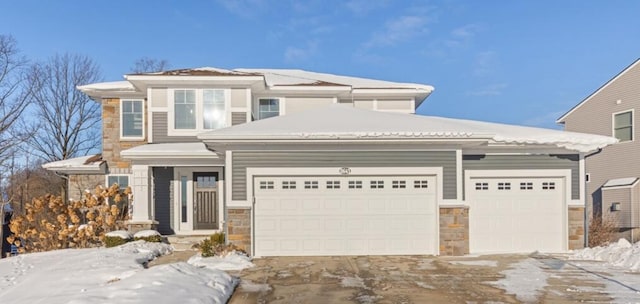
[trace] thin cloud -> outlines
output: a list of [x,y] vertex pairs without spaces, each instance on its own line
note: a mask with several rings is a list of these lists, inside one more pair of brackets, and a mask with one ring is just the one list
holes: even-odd
[[565,113],[564,111],[554,111],[550,112],[537,116],[531,117],[523,121],[522,124],[528,126],[549,128],[560,129],[560,127],[555,123],[556,119]]
[[497,96],[502,94],[504,90],[508,87],[508,83],[499,83],[495,84],[491,84],[480,89],[472,92],[469,92],[468,95],[475,96]]
[[428,33],[426,26],[428,22],[428,17],[422,16],[406,15],[408,16],[402,16],[386,22],[383,30],[373,34],[370,40],[365,43],[365,48],[394,46],[398,44]]
[[232,13],[246,18],[254,16],[264,11],[268,6],[265,0],[217,0],[225,9]]
[[475,58],[474,66],[472,71],[474,76],[481,77],[487,76],[492,73],[496,68],[498,64],[497,53],[493,51],[486,51],[477,54]]
[[312,57],[316,55],[318,51],[318,41],[308,41],[305,46],[299,47],[301,46],[291,46],[287,47],[284,54],[284,58],[285,62],[298,62],[307,60]]
[[351,11],[356,15],[363,16],[367,14],[372,11],[386,7],[389,2],[388,0],[351,0],[344,3],[345,7]]

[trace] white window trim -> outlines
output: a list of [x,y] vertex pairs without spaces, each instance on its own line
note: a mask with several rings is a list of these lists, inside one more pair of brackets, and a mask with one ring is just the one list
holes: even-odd
[[[120,141],[137,141],[144,140],[146,132],[145,117],[146,116],[145,109],[145,100],[138,98],[121,98],[119,104],[119,109],[120,109],[119,113]],[[142,136],[124,136],[123,131],[123,101],[138,101],[142,102]]]
[[[254,112],[253,114],[254,105],[256,105],[256,111],[259,107],[259,101],[262,99],[276,99],[278,100],[279,108],[279,115],[277,116],[282,116],[286,114],[286,99],[285,97],[275,96],[259,96],[254,98],[251,105],[250,106],[250,115],[249,120],[253,116]],[[255,119],[257,120],[255,121],[259,120],[261,119]]]
[[621,141],[617,144],[629,143],[634,142],[636,138],[635,137],[635,109],[631,108],[633,109],[629,109],[617,112],[612,113],[611,128],[611,136],[615,138],[617,138],[615,135],[615,117],[616,115],[625,113],[630,112],[631,114],[631,140],[625,141]]
[[[231,106],[230,97],[230,89],[226,88],[173,88],[167,90],[168,105],[167,116],[167,136],[195,136],[201,133],[213,130],[214,129],[204,129],[203,110],[204,106],[203,101],[203,90],[221,90],[224,92],[225,106],[225,117],[227,117],[224,127],[232,126],[229,118]],[[175,129],[175,90],[195,90],[196,100],[196,129]]]

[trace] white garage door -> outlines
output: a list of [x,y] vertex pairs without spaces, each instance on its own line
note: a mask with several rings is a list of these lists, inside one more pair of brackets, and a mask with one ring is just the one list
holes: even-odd
[[565,185],[563,178],[471,178],[471,184],[466,185],[466,200],[470,206],[469,213],[470,221],[469,225],[470,251],[474,253],[504,252],[519,253],[538,251],[547,252],[559,252],[565,250],[566,236],[565,229],[566,225]]
[[301,177],[254,177],[254,226],[255,256],[360,255],[437,254],[437,217],[436,180],[434,176],[313,176]]

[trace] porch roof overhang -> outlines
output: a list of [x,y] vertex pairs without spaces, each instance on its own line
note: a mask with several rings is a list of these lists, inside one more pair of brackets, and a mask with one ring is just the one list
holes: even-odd
[[330,107],[256,121],[249,123],[203,133],[197,137],[216,150],[223,150],[228,145],[252,144],[293,144],[325,143],[397,144],[414,143],[426,146],[431,144],[455,146],[479,146],[524,149],[553,149],[581,153],[594,151],[616,142],[615,138],[603,136],[512,125],[428,116],[381,112],[359,109],[334,103]]
[[190,160],[213,159],[218,159],[217,154],[212,151],[208,150],[204,143],[200,142],[192,142],[188,143],[154,143],[138,146],[122,151],[121,152],[122,157],[131,160],[145,160],[168,159],[186,159]]
[[44,169],[64,174],[78,174],[95,175],[106,174],[107,170],[107,163],[102,159],[101,154],[96,154],[94,155],[90,155],[84,156],[63,160],[46,163],[42,165]]

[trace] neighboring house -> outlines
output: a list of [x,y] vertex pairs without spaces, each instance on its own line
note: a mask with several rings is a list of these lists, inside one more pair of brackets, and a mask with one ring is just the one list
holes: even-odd
[[131,186],[134,194],[130,229],[155,228],[167,235],[202,235],[224,230],[229,241],[241,246],[255,256],[292,255],[460,254],[490,252],[562,251],[583,246],[584,179],[584,156],[615,141],[609,137],[473,121],[415,115],[415,110],[434,90],[427,85],[383,81],[294,70],[201,68],[124,76],[126,81],[89,84],[78,88],[103,105],[103,158],[89,162],[83,158],[74,165],[49,164],[47,168],[72,175],[82,173],[79,169],[90,165],[95,175],[104,161],[108,165],[102,182]]
[[640,121],[638,117],[640,109],[640,58],[633,63],[586,98],[556,121],[564,125],[565,130],[610,136],[617,138],[619,142],[598,153],[588,157],[586,161],[587,188],[587,203],[593,207],[591,215],[614,221],[622,237],[626,237],[634,242],[640,240],[640,185],[638,181],[640,177],[640,142],[638,125]]

